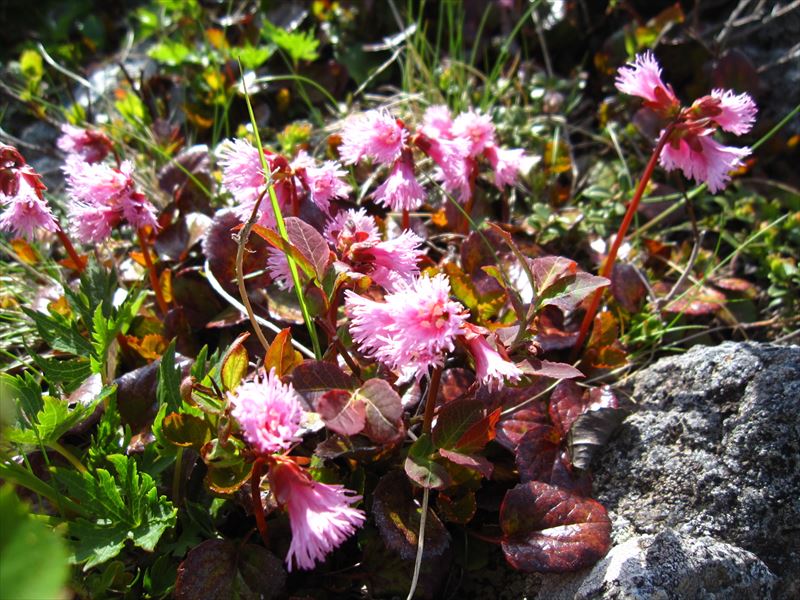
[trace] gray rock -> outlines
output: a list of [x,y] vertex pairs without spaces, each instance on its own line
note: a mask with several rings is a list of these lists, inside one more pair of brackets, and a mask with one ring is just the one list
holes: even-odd
[[538,598],[553,600],[687,600],[711,599],[760,600],[770,597],[776,578],[756,556],[738,547],[706,537],[695,538],[666,529],[658,534],[634,537],[616,547],[587,574],[574,574],[570,576],[543,576]]
[[714,347],[695,347],[682,356],[663,359],[636,375],[633,396],[641,408],[626,420],[620,431],[595,464],[595,495],[611,512],[628,521],[637,534],[656,534],[668,527],[689,538],[712,537],[740,547],[757,555],[780,579],[774,594],[780,598],[800,598],[800,420],[800,347],[749,343],[727,343]]

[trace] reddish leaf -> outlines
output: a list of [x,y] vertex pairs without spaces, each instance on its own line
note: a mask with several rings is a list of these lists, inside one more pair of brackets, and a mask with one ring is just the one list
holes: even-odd
[[290,375],[292,383],[296,391],[303,396],[309,406],[315,406],[318,399],[324,392],[334,389],[354,390],[357,386],[356,379],[342,371],[336,364],[324,361],[306,360],[296,366]]
[[546,256],[530,260],[529,262],[536,286],[535,290],[537,297],[547,292],[547,290],[557,282],[566,276],[577,274],[577,264],[576,262],[561,256]]
[[545,295],[536,299],[540,306],[552,305],[557,307],[566,313],[575,310],[582,301],[595,291],[610,284],[608,279],[583,272],[578,273],[562,278],[554,285],[550,287]]
[[586,410],[589,402],[588,394],[585,389],[570,381],[563,381],[556,386],[550,397],[548,409],[551,420],[562,436],[568,432],[576,418]]
[[547,377],[555,379],[571,379],[584,377],[584,374],[576,368],[566,363],[559,363],[543,360],[534,357],[530,357],[525,361],[517,364],[523,373],[528,375],[542,377]]
[[501,414],[501,407],[494,410],[472,425],[463,433],[456,443],[455,447],[458,451],[470,453],[483,450],[487,443],[495,439],[497,432],[497,427]]
[[616,263],[613,268],[611,278],[611,292],[617,302],[627,311],[631,313],[637,313],[641,308],[647,293],[647,289],[638,270],[632,265],[625,263]]
[[319,412],[327,428],[342,435],[350,436],[361,432],[366,422],[366,406],[359,398],[357,394],[346,390],[329,390],[320,396],[315,406],[316,411]]
[[299,352],[294,349],[291,343],[291,332],[290,328],[285,328],[278,334],[270,344],[269,349],[264,359],[264,367],[268,371],[274,368],[278,376],[283,376],[289,373],[294,368],[302,363],[303,359]]
[[380,379],[369,379],[357,392],[360,401],[365,405],[366,423],[362,432],[374,442],[387,444],[402,439],[405,434],[405,428],[402,417],[403,413],[402,401],[399,395],[388,382]]
[[317,277],[315,264],[290,241],[285,240],[278,232],[255,223],[252,228],[252,232],[256,234],[270,245],[293,258],[298,268],[310,278]]
[[498,423],[496,440],[513,453],[524,435],[530,431],[550,427],[550,420],[547,414],[544,402],[537,400],[514,412],[502,417]]
[[458,368],[452,368],[444,371],[441,378],[437,404],[444,404],[458,399],[465,395],[475,381],[475,376],[474,372],[466,369]]
[[178,568],[174,597],[178,600],[195,600],[200,597],[209,600],[228,600],[235,597],[243,599],[277,599],[285,596],[286,574],[281,560],[261,546],[253,544],[241,544],[230,541],[213,539],[205,541],[191,550]]
[[550,481],[553,465],[559,453],[559,446],[561,439],[560,431],[553,427],[540,427],[527,432],[520,440],[515,452],[515,458],[521,481]]
[[469,490],[462,495],[454,496],[450,496],[443,493],[438,494],[436,500],[438,512],[445,521],[458,524],[466,524],[470,522],[474,516],[477,510],[477,505],[474,491]]
[[492,474],[493,466],[491,462],[483,456],[467,454],[450,450],[443,448],[439,448],[439,454],[443,457],[458,465],[479,472],[485,479],[490,479]]
[[521,484],[508,491],[501,507],[500,524],[504,535],[502,545],[507,561],[517,569],[530,572],[559,573],[575,571],[592,565],[606,554],[610,546],[611,523],[604,507],[594,500],[578,496],[567,490],[541,482],[535,481]]
[[482,420],[485,408],[482,402],[475,400],[466,400],[447,404],[442,407],[438,414],[435,427],[432,432],[433,443],[439,448],[455,449],[458,442],[466,431],[471,427]]
[[330,262],[331,253],[327,242],[321,234],[313,227],[301,219],[294,217],[286,217],[285,224],[289,240],[309,262],[313,267],[318,281],[322,281]]
[[592,479],[589,471],[576,469],[572,464],[570,460],[569,453],[562,448],[556,457],[550,475],[550,479],[545,482],[571,491],[578,495],[589,497],[592,495]]
[[[414,560],[417,551],[420,516],[421,511],[414,501],[411,486],[402,472],[394,471],[382,477],[375,488],[373,498],[372,514],[381,536],[387,546],[405,560]],[[426,522],[423,555],[423,562],[440,559],[449,549],[450,537],[445,527],[433,511],[429,507]]]
[[[723,307],[726,301],[725,295],[719,291],[703,285],[696,285],[684,284],[676,291],[674,299],[663,308],[664,312],[672,314],[686,314],[692,316],[706,316],[713,315]],[[672,286],[662,282],[657,282],[653,287],[657,295],[664,295],[668,293]]]
[[727,291],[748,294],[755,292],[755,286],[750,282],[743,279],[732,277],[725,277],[721,278],[716,278],[712,280],[713,285],[718,288]]
[[618,321],[611,312],[606,311],[597,314],[583,360],[592,367],[602,369],[609,369],[618,367],[626,363],[627,355],[618,340]]

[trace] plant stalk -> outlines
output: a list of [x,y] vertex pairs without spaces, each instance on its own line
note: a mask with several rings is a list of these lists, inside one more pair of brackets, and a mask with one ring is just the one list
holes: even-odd
[[259,458],[254,462],[251,477],[251,498],[253,505],[253,510],[260,536],[265,546],[269,547],[268,533],[266,521],[260,493],[260,487],[262,472],[263,458]]
[[146,240],[143,230],[141,228],[137,230],[137,234],[148,272],[151,286],[155,294],[157,303],[160,310],[163,315],[167,314],[169,309],[167,303],[164,298],[156,270],[150,254],[150,247]]
[[[599,271],[600,277],[609,277],[613,269],[618,252],[635,215],[647,185],[650,180],[660,155],[668,140],[674,128],[674,124],[670,124],[664,131],[657,143],[640,179],[632,199],[629,204],[611,247]],[[573,362],[577,357],[589,333],[602,298],[604,288],[600,288],[593,294],[589,307],[585,313],[573,351]]]
[[430,433],[436,404],[442,371],[442,366],[436,366],[433,370],[427,392],[425,410],[422,431],[423,434]]
[[63,230],[59,223],[57,226],[56,234],[74,265],[74,270],[78,273],[82,273],[85,267],[85,260],[80,257],[74,247],[69,238]]

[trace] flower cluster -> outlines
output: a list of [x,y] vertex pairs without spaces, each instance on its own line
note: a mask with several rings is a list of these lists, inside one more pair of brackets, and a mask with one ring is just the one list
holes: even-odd
[[70,197],[69,213],[71,229],[77,238],[84,243],[98,243],[108,238],[112,230],[124,220],[137,229],[148,227],[158,229],[155,208],[144,195],[136,190],[133,179],[133,164],[129,161],[125,161],[117,168],[101,163],[88,163],[78,155],[72,155],[67,158],[64,170],[66,176],[68,193]]
[[520,370],[491,347],[482,335],[486,331],[467,323],[465,306],[450,299],[450,285],[444,273],[432,277],[422,276],[409,283],[400,284],[379,303],[349,291],[345,293],[345,310],[350,319],[350,333],[367,356],[407,375],[423,376],[431,366],[441,366],[446,352],[454,350],[456,339],[463,341],[475,359],[477,378],[487,384],[508,379],[515,380],[521,376]]
[[42,182],[41,177],[25,160],[15,147],[0,144],[0,206],[3,210],[0,214],[0,230],[10,231],[15,235],[32,239],[36,229],[40,228],[55,233],[60,228],[43,193],[46,188]]
[[329,212],[331,199],[344,198],[350,193],[350,186],[342,179],[346,174],[335,161],[327,161],[319,165],[306,153],[301,151],[291,163],[283,156],[264,150],[264,160],[270,173],[265,173],[258,149],[247,140],[239,139],[226,142],[221,152],[220,161],[223,170],[222,183],[234,197],[237,213],[242,220],[248,220],[260,199],[256,222],[266,227],[274,228],[277,222],[267,192],[267,180],[271,181],[281,212],[301,200],[301,192],[324,213]]
[[746,134],[754,124],[757,108],[751,97],[747,93],[737,94],[731,91],[715,89],[710,94],[698,99],[689,107],[682,107],[671,86],[662,81],[660,67],[651,52],[636,57],[634,62],[619,69],[616,86],[621,92],[643,98],[647,107],[672,123],[665,146],[659,157],[660,163],[667,170],[680,169],[686,177],[706,183],[710,191],[716,192],[724,188],[730,179],[730,172],[741,166],[743,159],[751,153],[750,148],[726,146],[716,141],[712,136],[718,128],[736,135]]
[[494,171],[494,183],[499,188],[515,184],[524,160],[524,151],[500,148],[497,144],[495,128],[489,116],[472,111],[458,115],[454,120],[446,106],[432,106],[424,113],[422,125],[412,135],[403,121],[393,118],[385,111],[372,110],[345,120],[341,136],[340,155],[346,164],[355,164],[367,157],[379,165],[390,165],[388,178],[374,191],[374,200],[394,211],[409,211],[420,207],[426,198],[426,192],[415,176],[413,148],[417,148],[432,159],[437,166],[436,175],[446,191],[455,195],[460,201],[465,202],[471,197],[480,159],[487,161]]
[[91,164],[101,162],[111,151],[113,147],[112,142],[105,133],[95,130],[77,128],[65,123],[61,128],[62,134],[58,139],[56,145],[60,150],[68,155],[77,155],[84,161]]

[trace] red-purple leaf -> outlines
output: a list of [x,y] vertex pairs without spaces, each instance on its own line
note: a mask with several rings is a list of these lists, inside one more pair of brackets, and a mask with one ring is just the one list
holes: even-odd
[[436,500],[438,512],[445,521],[458,524],[466,524],[470,522],[474,516],[477,510],[477,505],[474,491],[469,490],[462,495],[456,496],[452,496],[442,493],[438,494]]
[[493,470],[493,466],[491,462],[483,456],[477,455],[466,454],[449,450],[441,447],[438,454],[456,464],[478,472],[486,479],[490,479]]
[[[722,292],[706,286],[684,284],[679,287],[675,295],[675,299],[671,301],[663,308],[664,312],[671,314],[686,314],[692,316],[707,316],[715,314],[725,305],[726,297]],[[668,293],[672,286],[662,282],[657,282],[653,287],[657,295],[664,295]]]
[[[374,490],[373,499],[372,514],[381,536],[386,546],[398,554],[403,560],[413,560],[417,550],[421,511],[414,502],[411,485],[401,471],[392,471],[381,478]],[[423,555],[423,561],[436,560],[448,550],[450,543],[449,533],[434,512],[429,507],[426,522]]]
[[520,484],[508,491],[501,507],[500,524],[504,534],[502,547],[507,560],[516,569],[531,572],[556,573],[570,572],[592,565],[606,554],[610,546],[611,523],[604,507],[596,501],[576,495],[564,489],[537,481]]
[[534,259],[528,261],[534,277],[534,281],[536,285],[535,291],[537,297],[545,293],[548,289],[565,276],[574,275],[577,273],[577,262],[560,256],[547,256]]
[[295,389],[311,406],[315,406],[319,396],[326,391],[336,389],[354,390],[357,386],[357,380],[343,371],[334,363],[324,361],[306,360],[294,368],[290,375],[292,383]]
[[550,422],[543,401],[536,401],[500,419],[498,423],[496,439],[502,445],[513,453],[524,435],[531,431],[551,428]]
[[566,363],[558,363],[540,359],[530,356],[527,360],[517,364],[523,373],[527,375],[557,379],[571,379],[584,377],[584,374],[578,369]]
[[647,293],[647,289],[638,270],[632,265],[625,263],[616,263],[613,268],[611,278],[611,292],[617,302],[627,311],[631,313],[637,313],[641,308]]
[[458,440],[455,447],[458,451],[470,453],[483,450],[487,443],[495,439],[497,431],[497,427],[501,414],[501,408],[498,408],[489,413],[480,420],[469,427]]
[[515,452],[515,458],[521,481],[540,481],[549,482],[554,462],[559,453],[561,435],[555,427],[542,427],[527,432],[520,440]]
[[439,389],[437,404],[445,404],[453,401],[465,395],[475,381],[475,377],[474,372],[461,368],[452,368],[444,371],[441,378]]
[[433,443],[439,448],[455,449],[457,443],[465,432],[472,426],[482,420],[486,408],[482,402],[475,400],[464,400],[447,404],[442,407],[437,416],[436,424],[432,432]]
[[208,600],[228,600],[235,597],[242,598],[260,598],[266,600],[285,597],[286,574],[281,560],[263,547],[255,544],[241,544],[231,541],[213,539],[205,541],[191,550],[178,568],[174,598],[178,600],[194,600],[201,598]]
[[552,421],[563,437],[568,432],[576,418],[586,410],[588,405],[588,394],[585,394],[585,388],[579,386],[575,383],[571,381],[563,381],[556,386],[550,397],[548,411]]
[[403,421],[403,411],[401,398],[388,382],[377,378],[366,381],[356,393],[365,407],[366,422],[362,432],[373,441],[379,443],[390,443],[400,440],[405,434],[405,427]]
[[428,434],[423,434],[410,446],[404,466],[405,471],[409,478],[423,488],[434,489],[443,489],[451,485],[451,477],[439,456],[437,450]]
[[301,219],[294,217],[286,217],[285,224],[289,240],[313,266],[318,281],[322,281],[329,265],[331,252],[325,239],[316,229]]
[[581,302],[596,290],[609,285],[610,281],[603,277],[595,276],[585,272],[579,272],[574,275],[562,278],[554,285],[549,288],[544,296],[536,299],[539,306],[554,305],[566,313],[575,310]]
[[350,436],[361,432],[364,428],[366,421],[366,406],[358,397],[357,393],[346,390],[329,390],[321,395],[318,399],[315,408],[322,418],[327,428],[342,435]]

